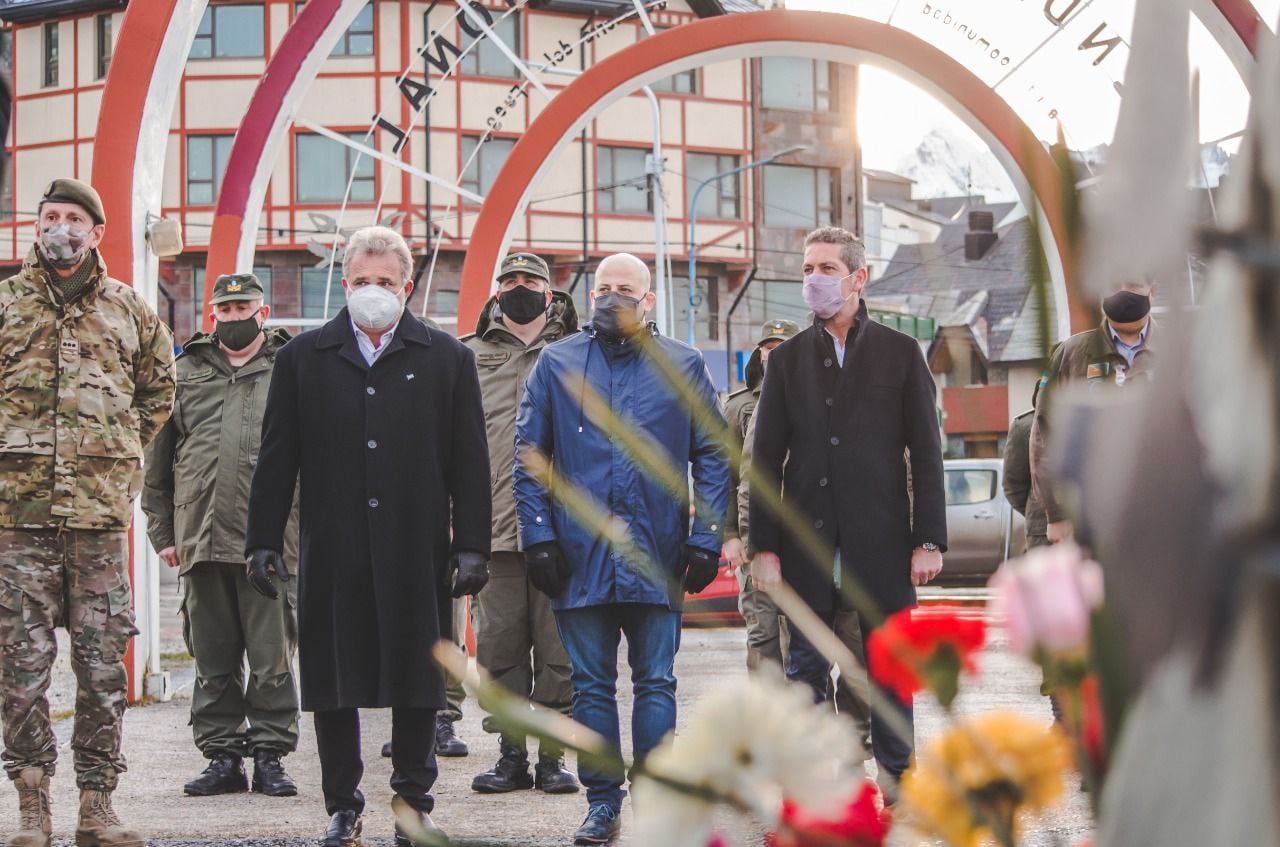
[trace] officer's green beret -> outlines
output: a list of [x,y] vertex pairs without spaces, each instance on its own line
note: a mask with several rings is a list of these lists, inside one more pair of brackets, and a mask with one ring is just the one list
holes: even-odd
[[71,203],[81,206],[98,226],[106,223],[105,214],[101,199],[97,191],[89,184],[73,178],[58,178],[49,183],[40,201],[40,206],[47,202],[60,202]]

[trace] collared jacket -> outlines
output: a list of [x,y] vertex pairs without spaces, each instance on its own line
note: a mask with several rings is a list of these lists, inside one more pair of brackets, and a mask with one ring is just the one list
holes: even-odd
[[[183,575],[195,564],[209,562],[243,564],[250,487],[260,448],[262,423],[270,380],[278,351],[291,337],[284,329],[270,329],[259,353],[237,369],[232,366],[213,335],[198,334],[188,341],[177,361],[177,395],[173,415],[147,450],[142,506],[148,518],[148,535],[156,551],[176,546]],[[285,561],[291,572],[296,572],[297,536],[296,511],[285,539]]]
[[841,585],[859,584],[886,614],[914,605],[915,595],[910,576],[912,549],[931,542],[945,549],[947,542],[941,439],[937,417],[935,384],[916,339],[871,320],[863,304],[848,338],[843,366],[838,361],[833,341],[820,320],[772,350],[755,416],[752,470],[769,483],[788,514],[780,514],[754,484],[750,489],[750,548],[779,554],[784,578],[811,607],[822,612],[834,608],[836,576],[831,552],[820,557],[805,542],[806,535],[824,550],[840,552]]
[[405,311],[390,340],[371,366],[361,354],[346,308],[322,327],[300,334],[277,352],[263,422],[262,443],[251,486],[245,548],[281,551],[297,487],[300,506],[300,552],[298,586],[299,655],[302,705],[307,711],[373,707],[446,708],[446,684],[440,667],[431,657],[432,644],[452,637],[451,554],[461,551],[489,554],[491,506],[486,437],[474,354],[451,335],[431,328]]
[[566,292],[552,292],[552,300],[546,325],[538,337],[528,347],[504,325],[494,297],[482,309],[475,334],[459,339],[475,353],[484,408],[490,463],[490,485],[493,497],[492,552],[512,552],[520,550],[512,476],[515,457],[515,432],[517,412],[529,374],[546,345],[578,330],[577,314],[572,299]]
[[[517,418],[514,488],[523,547],[555,540],[572,569],[566,588],[552,603],[557,610],[615,603],[661,604],[679,610],[684,596],[678,582],[686,563],[685,544],[719,553],[730,492],[730,472],[726,451],[717,438],[724,424],[712,380],[699,350],[659,335],[651,323],[646,333],[623,344],[607,343],[589,323],[584,331],[546,347],[530,375]],[[538,459],[549,460],[556,485],[566,493],[550,493]],[[695,512],[691,521],[688,477],[691,471]],[[603,410],[623,424],[613,430]]]
[[1048,457],[1051,434],[1052,405],[1056,394],[1067,384],[1084,384],[1090,392],[1136,384],[1147,384],[1152,380],[1158,356],[1152,343],[1159,333],[1154,319],[1149,321],[1143,345],[1137,352],[1131,367],[1116,348],[1108,321],[1104,319],[1099,327],[1072,336],[1060,344],[1052,353],[1049,365],[1040,383],[1039,397],[1032,425],[1029,447],[1033,492],[1043,507],[1047,522],[1054,523],[1067,520],[1069,516],[1055,489]]
[[1003,488],[1006,499],[1015,511],[1024,516],[1029,546],[1038,546],[1046,533],[1046,522],[1044,510],[1033,490],[1030,462],[1030,439],[1034,413],[1034,409],[1021,413],[1011,421],[1003,455]]
[[750,453],[746,441],[747,432],[759,398],[763,376],[763,366],[760,348],[756,346],[745,369],[746,387],[729,395],[725,404],[724,413],[728,426],[728,435],[739,452],[739,460],[731,465],[731,488],[730,507],[726,517],[725,538],[735,538],[744,536],[745,532],[740,525],[739,511],[735,502],[742,485],[740,470],[746,466],[745,457]]
[[108,277],[106,266],[95,252],[97,268],[85,293],[65,304],[45,275],[33,246],[18,274],[0,283],[0,521],[0,527],[123,530],[131,524],[133,503],[142,486],[141,461],[144,447],[155,437],[170,415],[175,393],[173,343],[170,332],[133,288]]

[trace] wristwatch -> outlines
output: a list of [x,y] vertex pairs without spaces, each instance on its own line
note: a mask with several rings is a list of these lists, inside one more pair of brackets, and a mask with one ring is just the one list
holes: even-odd
[[920,545],[921,549],[922,549],[928,552],[939,552],[940,548],[938,545],[931,542],[925,542]]

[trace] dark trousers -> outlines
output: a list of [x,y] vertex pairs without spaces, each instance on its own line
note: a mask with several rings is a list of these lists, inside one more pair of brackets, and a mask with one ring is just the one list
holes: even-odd
[[[827,701],[832,666],[822,654],[816,650],[797,628],[792,628],[790,648],[790,664],[787,671],[788,680],[806,683],[813,690],[815,702],[820,703]],[[899,778],[909,765],[915,738],[903,739],[897,736],[873,710],[870,717],[872,748],[876,760],[881,769],[886,770],[895,778]],[[878,691],[886,701],[894,705],[909,727],[913,727],[913,703],[900,701],[891,690],[876,685]],[[826,611],[815,610],[826,626],[835,629],[837,619],[842,613],[837,597],[837,607]],[[862,636],[862,648],[860,658],[866,664],[865,644],[871,630],[860,615],[857,622]],[[868,668],[874,686],[874,670]]]
[[[361,756],[359,713],[355,708],[313,713],[321,768],[322,787],[327,813],[331,815],[340,810],[364,811],[365,799],[359,788],[364,768]],[[392,774],[390,782],[392,789],[413,808],[429,813],[435,805],[431,790],[438,775],[438,767],[435,752],[435,709],[392,708]]]

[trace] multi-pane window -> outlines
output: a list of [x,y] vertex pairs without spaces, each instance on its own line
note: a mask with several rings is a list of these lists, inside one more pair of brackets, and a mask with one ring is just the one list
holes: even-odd
[[14,216],[13,179],[10,163],[6,162],[6,166],[0,174],[0,220],[12,220]]
[[43,57],[44,61],[43,74],[43,87],[50,87],[58,85],[59,77],[59,26],[57,22],[46,22],[43,27]]
[[[478,136],[463,136],[461,149],[462,163],[466,168],[462,177],[461,187],[483,196],[488,193],[499,171],[516,143],[514,139],[496,138],[491,137],[481,145]],[[466,166],[469,160],[471,165]],[[476,158],[471,158],[474,153]]]
[[[345,306],[345,294],[341,286],[342,272],[339,267],[329,268],[318,268],[311,267],[302,269],[301,292],[301,318],[330,318]],[[326,281],[329,282],[329,296],[328,309],[325,308]]]
[[190,53],[190,59],[237,58],[264,57],[264,10],[262,4],[223,4],[207,6],[199,24]]
[[0,67],[6,74],[12,71],[12,61],[13,31],[10,29],[0,29]]
[[836,223],[836,201],[839,193],[835,190],[836,172],[828,168],[784,165],[769,165],[764,167],[763,192],[765,226],[799,229],[809,229]]
[[[460,68],[463,74],[495,77],[512,78],[518,76],[518,70],[503,51],[486,36],[482,32],[475,45],[462,57]],[[499,19],[495,18],[489,27],[511,50],[517,56],[521,56],[519,19],[518,15],[513,13]]]
[[[735,219],[739,217],[739,174],[715,180],[703,188],[698,199],[697,213],[700,218],[716,218]],[[687,189],[692,201],[692,194],[700,183],[714,176],[739,167],[739,157],[731,155],[700,153],[687,154],[686,165]]]
[[645,164],[648,150],[641,148],[597,146],[596,186],[597,210],[601,212],[630,213],[640,213],[652,211],[652,198],[647,183]]
[[786,57],[766,57],[761,60],[761,102],[764,107],[809,111],[834,111],[838,109],[837,87],[838,65],[827,61]]
[[650,87],[655,91],[670,92],[684,94],[697,94],[697,70],[691,70],[676,74],[651,83]]
[[374,45],[374,12],[373,3],[369,2],[363,7],[348,28],[339,39],[332,51],[330,56],[372,56]]
[[187,137],[186,164],[186,197],[188,205],[210,205],[215,202],[226,166],[234,136],[230,135],[192,135]]
[[112,14],[101,14],[95,18],[95,79],[104,79],[107,75],[112,53]]
[[[350,179],[351,185],[349,200],[353,202],[373,202],[376,190],[374,162],[372,158],[342,143],[318,134],[297,134],[296,139],[296,165],[295,198],[297,202],[341,202]],[[348,138],[363,144],[368,143],[363,133],[346,133]]]

